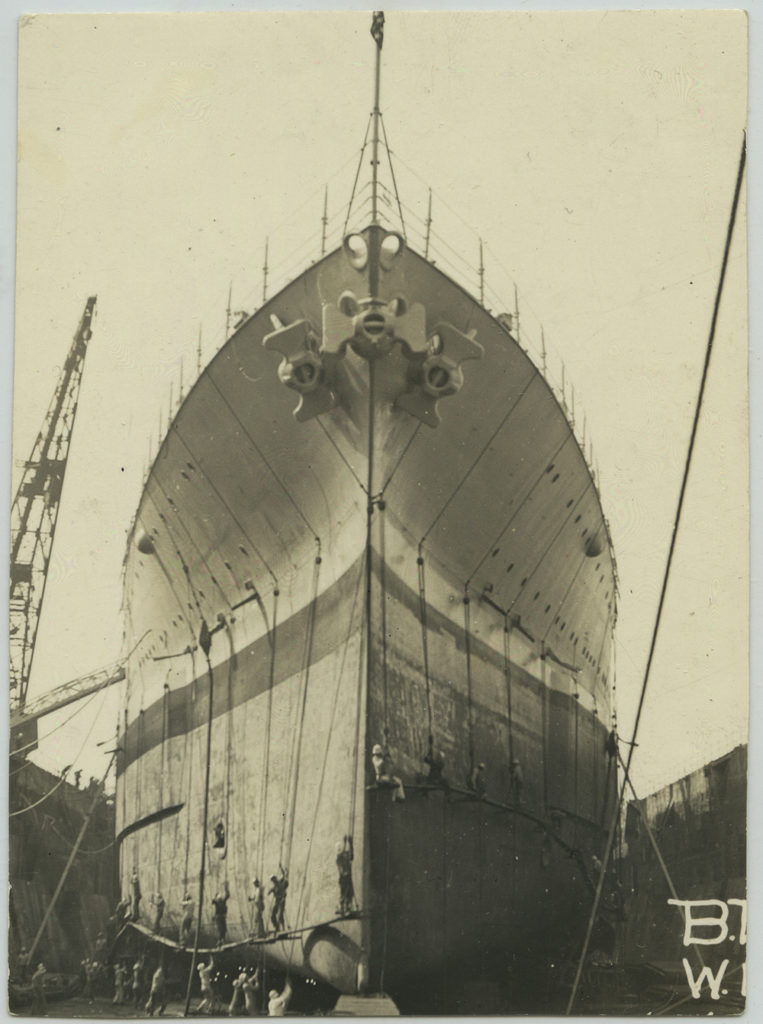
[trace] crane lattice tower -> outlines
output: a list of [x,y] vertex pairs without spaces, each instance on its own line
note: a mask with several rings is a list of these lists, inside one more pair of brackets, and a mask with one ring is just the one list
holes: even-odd
[[41,430],[36,439],[30,459],[24,464],[24,471],[11,510],[10,607],[10,698],[12,710],[21,710],[25,704],[65,473],[76,412],[87,347],[92,334],[91,326],[97,297],[88,298]]

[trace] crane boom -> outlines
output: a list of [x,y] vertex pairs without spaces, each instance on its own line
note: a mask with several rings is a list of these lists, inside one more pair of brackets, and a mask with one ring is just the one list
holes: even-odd
[[24,471],[11,510],[10,607],[10,694],[12,710],[22,710],[25,704],[62,489],[75,417],[87,346],[92,334],[91,326],[97,296],[90,296],[87,301],[42,427],[35,442],[30,459],[24,464]]
[[36,745],[36,721],[41,717],[61,709],[98,691],[119,683],[125,679],[125,663],[121,661],[95,671],[87,675],[57,686],[23,708],[12,711],[10,718],[10,729],[11,733],[10,748],[11,757],[20,750],[27,751]]

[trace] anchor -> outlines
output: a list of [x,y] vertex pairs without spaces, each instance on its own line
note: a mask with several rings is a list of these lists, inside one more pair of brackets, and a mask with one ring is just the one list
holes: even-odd
[[284,327],[280,327],[263,338],[263,345],[266,349],[278,352],[284,357],[277,370],[279,378],[285,385],[298,393],[299,401],[292,414],[299,421],[305,421],[330,410],[339,403],[330,385],[327,361],[318,349],[315,333],[309,321],[302,319]]
[[422,360],[411,359],[409,377],[410,388],[398,395],[394,405],[406,411],[426,425],[433,428],[439,425],[441,419],[438,409],[438,400],[459,392],[465,382],[461,363],[469,360],[482,358],[484,348],[470,336],[465,334],[450,324],[442,322],[435,325],[427,344],[428,355]]

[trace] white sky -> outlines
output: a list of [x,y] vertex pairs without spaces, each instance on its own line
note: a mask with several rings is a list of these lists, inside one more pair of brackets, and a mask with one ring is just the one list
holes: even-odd
[[[117,658],[121,648],[120,573],[126,531],[137,504],[149,443],[166,417],[171,382],[177,398],[180,355],[189,384],[200,320],[206,360],[220,342],[229,281],[234,280],[234,308],[251,308],[260,291],[264,236],[269,235],[272,268],[320,226],[323,183],[330,178],[330,213],[346,200],[371,101],[373,46],[366,12],[342,14],[39,18],[22,30],[14,435],[15,461],[28,457],[88,294],[98,293],[98,313],[86,365],[29,697]],[[487,241],[486,276],[511,306],[514,294],[496,260],[509,270],[519,286],[522,323],[533,333],[542,320],[555,379],[563,356],[579,423],[584,410],[600,471],[603,505],[611,525],[620,578],[617,696],[621,733],[628,738],[656,610],[720,266],[745,118],[745,22],[739,13],[690,12],[490,15],[387,13],[382,103],[404,202],[423,212],[427,191],[404,164],[434,189],[434,229],[476,266],[478,232]],[[739,215],[679,542],[634,765],[636,788],[645,793],[747,739],[747,563],[746,276],[743,205]],[[48,766],[70,763],[100,710],[85,747],[114,733],[117,695],[97,698],[41,749],[38,760]],[[104,756],[85,752],[77,764],[99,775]],[[53,717],[41,721],[41,733],[58,724]]]

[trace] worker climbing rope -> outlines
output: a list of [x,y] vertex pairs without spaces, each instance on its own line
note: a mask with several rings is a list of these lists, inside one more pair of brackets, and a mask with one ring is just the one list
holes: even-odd
[[281,865],[279,865],[279,875],[271,875],[270,880],[272,884],[268,894],[273,896],[273,902],[271,912],[271,922],[273,929],[276,933],[281,932],[285,929],[285,909],[286,897],[289,884],[288,877],[288,871]]
[[510,765],[510,800],[516,804],[520,804],[521,800],[523,783],[523,777],[521,765],[518,759],[512,758]]
[[337,852],[336,861],[340,894],[340,899],[337,913],[344,916],[352,913],[355,908],[355,901],[352,874],[352,863],[354,858],[353,841],[351,835],[345,835],[342,843],[337,844]]
[[130,917],[131,921],[136,922],[139,920],[140,912],[140,902],[142,897],[139,878],[137,871],[137,867],[133,866],[131,877],[131,910]]
[[469,775],[468,782],[468,787],[478,799],[482,799],[486,796],[487,784],[485,774],[485,764],[481,761]]
[[376,742],[373,746],[371,760],[375,775],[375,780],[378,787],[392,788],[392,801],[404,802],[405,798],[405,793],[402,781],[398,776],[392,774],[392,760],[388,751],[384,750],[380,744]]
[[227,934],[227,904],[230,897],[230,888],[226,879],[222,893],[218,891],[211,901],[214,908],[214,919],[217,935],[218,945],[222,945],[225,941]]
[[252,895],[248,897],[249,902],[253,903],[254,917],[254,925],[251,933],[257,938],[265,937],[266,931],[264,920],[264,907],[265,903],[264,894],[264,888],[259,878],[255,878],[252,883],[254,891]]
[[428,749],[423,761],[427,768],[426,782],[430,785],[440,787],[448,791],[449,785],[444,775],[445,757],[443,750],[435,752],[433,746],[433,738],[430,734]]
[[182,915],[179,936],[179,944],[183,946],[187,945],[190,940],[194,921],[194,903],[193,899],[188,891],[186,891],[181,902]]
[[152,930],[155,934],[159,932],[165,908],[165,900],[161,892],[158,891],[150,896],[150,901],[154,907],[154,918],[152,926]]

